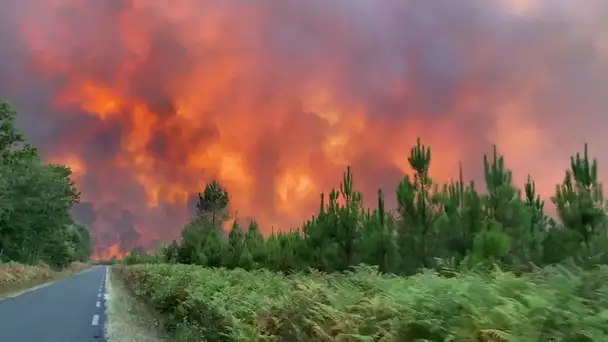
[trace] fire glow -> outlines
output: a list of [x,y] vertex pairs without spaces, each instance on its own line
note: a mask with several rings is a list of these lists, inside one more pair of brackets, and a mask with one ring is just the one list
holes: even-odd
[[[175,239],[188,218],[193,196],[214,178],[227,187],[239,218],[259,220],[263,231],[294,228],[316,211],[320,192],[337,185],[347,165],[353,165],[356,185],[372,204],[378,186],[390,194],[407,169],[407,154],[418,136],[433,148],[432,175],[442,181],[454,176],[461,161],[469,178],[479,177],[482,155],[496,142],[520,184],[530,172],[546,196],[561,179],[569,157],[586,139],[593,149],[606,141],[596,125],[572,119],[576,115],[597,118],[605,106],[603,94],[608,88],[608,44],[605,2],[593,0],[583,9],[568,2],[498,0],[490,7],[487,1],[471,0],[440,6],[417,0],[357,1],[225,1],[181,0],[174,4],[160,0],[131,0],[92,3],[80,0],[51,0],[33,6],[15,4],[7,11],[16,23],[23,71],[0,87],[26,113],[25,129],[50,161],[71,165],[87,212],[97,244],[96,257],[119,256],[135,245],[152,246],[155,242]],[[33,127],[54,122],[67,134],[50,134]],[[42,87],[49,96],[32,104],[28,97],[34,87]],[[561,24],[547,28],[541,24],[553,20]]]

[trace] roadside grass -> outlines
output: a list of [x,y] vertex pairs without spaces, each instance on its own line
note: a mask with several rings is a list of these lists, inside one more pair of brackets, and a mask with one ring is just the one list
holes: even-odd
[[131,292],[113,272],[111,271],[107,273],[105,286],[107,295],[105,303],[106,317],[106,324],[105,329],[107,342],[166,342],[171,341],[163,331],[162,321],[143,303],[133,296]]
[[7,263],[0,263],[0,300],[17,296],[23,293],[39,288],[57,280],[70,276],[88,269],[91,266],[85,263],[75,262],[71,264],[66,268],[62,270],[54,270],[46,264],[29,265],[11,262]]

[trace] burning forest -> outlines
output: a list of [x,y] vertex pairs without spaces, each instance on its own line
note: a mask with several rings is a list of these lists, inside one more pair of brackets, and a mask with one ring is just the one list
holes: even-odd
[[[146,246],[176,238],[193,211],[196,194],[213,178],[223,183],[232,196],[231,205],[241,219],[257,218],[263,231],[296,228],[317,209],[319,193],[335,185],[348,165],[353,167],[359,186],[372,202],[379,186],[389,192],[406,172],[408,150],[419,136],[434,149],[432,176],[443,181],[456,176],[461,162],[466,178],[478,179],[482,157],[495,143],[521,185],[530,171],[542,194],[549,195],[562,177],[569,156],[586,141],[594,149],[605,145],[604,121],[608,86],[608,1],[588,0],[584,6],[568,0],[470,0],[446,3],[420,0],[351,1],[293,0],[280,1],[132,0],[100,1],[66,0],[34,0],[1,4],[0,93],[20,110],[19,125],[48,161],[70,165],[83,198],[73,214],[92,228],[98,258],[121,254],[137,245]],[[593,150],[601,162],[608,160],[606,152]]]

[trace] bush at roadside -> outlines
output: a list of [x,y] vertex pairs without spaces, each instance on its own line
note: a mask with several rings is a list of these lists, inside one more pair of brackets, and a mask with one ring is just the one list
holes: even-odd
[[44,281],[52,279],[54,275],[54,271],[47,265],[26,265],[25,264],[11,263],[0,264],[0,287],[35,281]]
[[7,263],[0,263],[0,292],[6,289],[12,289],[16,286],[23,285],[27,285],[46,282],[54,279],[62,275],[75,273],[87,269],[90,265],[79,262],[75,262],[69,265],[65,270],[59,271],[55,271],[45,264],[33,265],[20,264],[18,263],[11,262]]
[[608,341],[608,267],[586,272],[561,268],[546,268],[524,277],[498,271],[485,275],[470,273],[447,279],[430,272],[407,278],[379,275],[369,268],[362,268],[351,274],[299,274],[284,276],[261,270],[250,272],[239,270],[210,269],[187,265],[137,265],[128,267],[116,266],[115,270],[136,295],[146,300],[167,319],[167,326],[182,341],[199,341],[203,339],[217,341],[320,341],[324,340],[349,341],[413,341],[421,338],[430,341],[549,341]]
[[70,272],[80,272],[85,270],[91,267],[91,265],[86,263],[80,262],[73,262],[67,267],[66,271],[67,270]]

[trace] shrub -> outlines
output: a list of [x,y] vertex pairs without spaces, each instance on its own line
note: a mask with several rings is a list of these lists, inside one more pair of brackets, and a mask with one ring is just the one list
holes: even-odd
[[137,296],[148,299],[154,308],[169,318],[170,328],[183,340],[244,341],[316,341],[321,340],[352,341],[412,341],[420,339],[431,341],[469,341],[473,338],[483,341],[593,341],[608,340],[608,284],[599,280],[608,278],[608,268],[604,267],[589,271],[559,267],[546,268],[522,277],[498,270],[486,274],[464,273],[450,279],[429,271],[408,278],[378,274],[374,268],[360,267],[354,272],[329,274],[317,273],[284,276],[263,270],[248,272],[241,270],[212,269],[188,265],[137,265],[115,269]]

